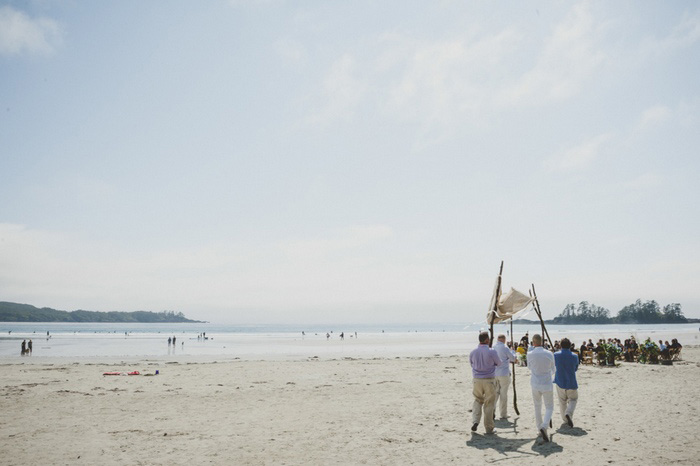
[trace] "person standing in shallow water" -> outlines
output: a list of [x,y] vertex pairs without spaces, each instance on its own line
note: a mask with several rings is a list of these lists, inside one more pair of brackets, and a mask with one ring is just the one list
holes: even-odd
[[28,342],[28,352],[30,356],[32,353],[33,348],[32,346],[33,344],[31,338]]
[[472,410],[472,432],[476,431],[482,415],[483,409],[484,423],[486,433],[490,434],[494,432],[494,416],[496,393],[495,371],[497,367],[502,365],[501,360],[495,350],[489,347],[490,338],[488,333],[484,332],[479,334],[479,346],[470,353],[469,358],[472,370],[474,400]]
[[23,357],[26,353],[26,340],[23,340],[21,344],[21,354]]

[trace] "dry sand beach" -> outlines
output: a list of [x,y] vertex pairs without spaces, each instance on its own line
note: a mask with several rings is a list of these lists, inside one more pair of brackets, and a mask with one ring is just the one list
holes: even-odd
[[[15,361],[1,365],[2,385],[0,392],[1,465],[106,464],[276,464],[475,464],[479,463],[516,464],[698,464],[700,429],[697,424],[700,393],[700,347],[685,347],[682,361],[669,366],[622,363],[615,368],[585,366],[579,369],[580,398],[572,428],[561,426],[557,404],[551,444],[540,444],[535,430],[528,369],[518,367],[516,377],[520,416],[515,416],[511,405],[509,422],[496,421],[496,436],[483,435],[483,425],[475,435],[470,431],[471,373],[467,356],[381,359],[310,359],[295,361],[265,361],[173,362],[141,360],[75,363],[64,359]],[[141,376],[102,376],[105,371],[140,370]]]

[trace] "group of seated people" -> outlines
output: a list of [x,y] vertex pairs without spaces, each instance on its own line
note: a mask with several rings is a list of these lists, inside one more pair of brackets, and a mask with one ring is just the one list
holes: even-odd
[[662,342],[662,340],[659,340],[659,344],[660,352],[661,356],[667,359],[671,359],[675,356],[680,353],[682,346],[676,338],[672,339],[670,346],[668,341]]
[[[617,338],[600,339],[595,345],[592,340],[584,341],[577,350],[572,344],[571,351],[578,354],[580,364],[585,362],[584,357],[586,353],[597,356],[604,359],[605,353],[604,344],[614,345],[619,349],[618,353],[628,362],[635,362],[638,354],[639,345],[633,336],[623,342]],[[661,358],[664,359],[675,359],[680,353],[682,346],[675,337],[670,342],[659,340],[658,344]],[[512,346],[509,342],[507,346],[521,355],[525,355],[531,348],[527,332],[518,343]],[[561,349],[560,343],[557,339],[552,348],[547,342],[543,342],[543,347],[555,352]]]
[[[612,338],[608,338],[607,343],[616,346],[620,355],[628,362],[635,362],[637,357],[639,346],[633,336],[622,343],[620,339]],[[659,340],[659,344],[660,356],[664,359],[671,359],[680,353],[682,346],[675,337],[670,345],[668,341]],[[607,342],[601,338],[595,345],[590,338],[587,342],[582,342],[579,351],[579,360],[583,363],[584,353],[589,351],[598,356],[604,355],[605,351],[603,346]]]

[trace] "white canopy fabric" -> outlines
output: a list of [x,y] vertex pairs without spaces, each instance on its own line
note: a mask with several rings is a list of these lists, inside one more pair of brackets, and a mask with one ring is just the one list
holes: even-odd
[[496,294],[497,290],[494,290],[489,311],[487,315],[487,323],[490,324],[493,316],[493,323],[497,323],[505,321],[515,317],[515,315],[529,306],[534,302],[535,299],[512,288],[506,294],[502,294],[498,300],[498,305],[494,311],[494,303],[496,299]]

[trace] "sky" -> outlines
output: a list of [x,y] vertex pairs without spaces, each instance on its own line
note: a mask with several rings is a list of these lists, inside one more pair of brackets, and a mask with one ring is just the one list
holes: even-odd
[[120,1],[0,1],[0,300],[66,310],[183,312],[187,317],[221,323],[334,323],[477,322],[484,319],[500,264],[504,260],[503,285],[525,291],[534,283],[545,319],[554,317],[568,304],[586,300],[613,313],[638,299],[681,304],[686,317],[700,317],[700,5],[695,1],[546,2],[381,1]]

